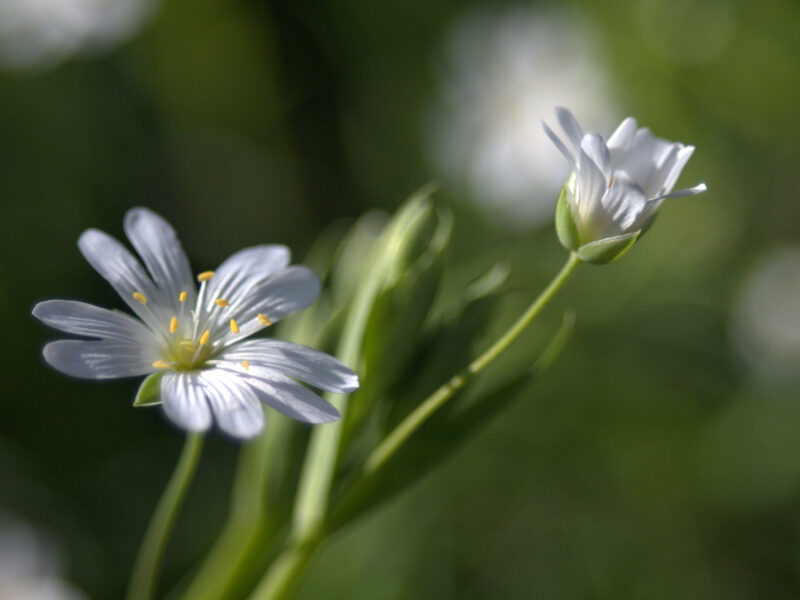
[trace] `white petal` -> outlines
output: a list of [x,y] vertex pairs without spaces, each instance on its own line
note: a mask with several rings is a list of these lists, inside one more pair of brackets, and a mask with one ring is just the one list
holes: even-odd
[[161,384],[162,408],[170,420],[183,429],[196,432],[208,430],[212,422],[211,413],[206,395],[205,386],[196,372],[166,372],[162,378]]
[[679,150],[677,157],[661,188],[657,193],[662,194],[669,193],[672,189],[677,181],[683,169],[692,155],[695,149],[695,146],[687,146]]
[[123,340],[143,344],[149,344],[153,337],[151,332],[139,321],[126,314],[77,301],[61,300],[48,300],[37,304],[32,311],[33,315],[49,326],[67,333],[103,339]]
[[[79,249],[90,264],[102,277],[106,279],[134,312],[156,332],[163,326],[158,316],[153,315],[161,295],[141,265],[123,245],[112,237],[98,230],[88,229],[80,237],[78,243]],[[135,292],[143,294],[148,300],[153,299],[148,308],[132,297]]]
[[115,340],[101,341],[71,340],[60,340],[46,344],[43,350],[44,360],[59,371],[72,377],[91,379],[107,379],[138,376],[153,372],[152,362],[157,358],[149,355],[139,346],[133,343]]
[[222,431],[236,438],[245,439],[251,438],[261,432],[264,426],[264,417],[263,410],[254,391],[238,374],[217,369],[201,372],[201,377],[205,384],[206,393],[216,421]]
[[653,197],[665,193],[665,184],[679,158],[681,150],[684,147],[679,142],[669,145],[666,152],[656,164],[650,180],[644,190],[646,197]]
[[657,197],[650,200],[651,202],[665,199],[670,198],[689,196],[695,195],[706,191],[707,187],[705,183],[701,183],[691,188],[685,189],[680,190],[668,193]]
[[654,171],[657,158],[663,154],[662,145],[667,143],[655,138],[648,128],[641,128],[636,132],[632,141],[626,148],[612,151],[612,159],[615,171],[623,171],[644,189],[648,186]]
[[188,259],[180,243],[174,230],[166,220],[148,209],[138,207],[128,211],[125,216],[124,227],[127,237],[142,258],[154,281],[162,294],[162,302],[177,306],[179,295],[185,290],[189,307],[194,305],[196,289]]
[[611,218],[606,226],[604,238],[608,235],[616,235],[627,233],[646,206],[647,202],[644,193],[634,180],[622,172],[616,174],[612,185],[603,200],[604,211]]
[[637,122],[633,117],[628,117],[622,121],[622,122],[608,140],[607,145],[613,155],[615,149],[625,149],[632,141],[637,129]]
[[549,127],[543,120],[539,120],[544,131],[556,147],[568,161],[574,170],[578,169],[576,158],[574,154],[568,150],[564,143]]
[[556,107],[555,111],[558,121],[566,135],[572,146],[573,155],[577,157],[584,135],[582,129],[572,113],[568,109],[561,107]]
[[333,406],[301,384],[278,372],[265,368],[252,366],[246,371],[242,371],[238,376],[243,380],[253,389],[259,399],[279,412],[296,420],[309,423],[326,423],[338,420],[341,416]]
[[351,369],[333,356],[308,347],[281,340],[264,339],[247,341],[234,345],[221,354],[220,359],[240,363],[245,360],[249,362],[251,367],[260,366],[276,370],[301,380],[326,391],[341,393],[348,393],[357,389],[359,385],[358,377]]
[[598,134],[586,134],[580,143],[580,150],[593,160],[607,182],[609,181],[612,173],[611,166],[611,157],[605,142],[602,136]]
[[307,267],[296,265],[287,268],[257,285],[248,292],[247,296],[231,307],[229,312],[221,314],[222,318],[217,321],[212,331],[212,337],[217,339],[225,333],[229,326],[229,319],[234,318],[240,326],[239,334],[228,334],[225,345],[239,341],[264,327],[258,319],[258,314],[264,314],[273,324],[284,317],[308,306],[317,298],[321,289],[319,278]]
[[215,300],[221,298],[226,300],[231,304],[237,303],[249,293],[255,286],[282,270],[290,263],[290,252],[287,247],[279,245],[263,245],[244,249],[234,254],[224,261],[216,271],[209,283],[205,303],[207,310],[213,310]]
[[602,210],[601,201],[607,189],[607,181],[598,167],[585,151],[581,150],[577,180],[578,186],[578,198],[577,202],[579,229],[582,222],[590,222],[597,218],[597,213]]

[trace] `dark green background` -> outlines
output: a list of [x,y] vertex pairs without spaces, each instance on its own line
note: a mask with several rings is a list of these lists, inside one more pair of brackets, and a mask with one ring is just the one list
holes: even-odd
[[[605,267],[584,267],[514,352],[527,358],[566,307],[577,308],[577,328],[566,352],[538,386],[399,501],[363,520],[327,546],[301,593],[302,598],[796,598],[800,588],[800,409],[797,385],[758,382],[734,351],[730,331],[733,305],[748,271],[774,249],[800,244],[798,109],[800,105],[800,4],[793,1],[704,3],[651,1],[571,2],[562,6],[587,18],[604,48],[619,108],[666,137],[692,142],[698,149],[680,181],[685,187],[705,179],[709,193],[668,203],[651,232],[624,259]],[[123,304],[81,258],[75,240],[90,225],[121,237],[123,212],[132,205],[148,205],[174,223],[196,270],[212,268],[238,248],[262,242],[288,243],[299,259],[325,225],[378,206],[392,211],[410,192],[435,176],[425,156],[423,122],[437,91],[435,60],[448,27],[471,3],[344,0],[330,2],[171,0],[139,35],[102,57],[68,59],[45,72],[0,73],[0,274],[3,366],[0,408],[0,507],[50,529],[64,543],[69,578],[95,598],[119,598],[147,520],[176,458],[183,438],[155,410],[131,408],[136,382],[91,383],[71,380],[48,369],[39,356],[42,343],[57,336],[29,317],[32,304],[47,297],[76,298],[111,307]],[[509,323],[557,269],[564,257],[551,226],[511,234],[495,229],[443,187],[437,197],[456,211],[451,280],[463,280],[501,259],[512,264],[511,287],[495,330]],[[165,583],[174,584],[206,549],[225,513],[236,444],[213,434],[166,562]],[[669,60],[670,52],[701,50],[713,40],[721,10],[730,21],[730,40],[710,60],[697,63]],[[644,27],[643,10],[656,11]],[[501,12],[506,3],[482,5]]]

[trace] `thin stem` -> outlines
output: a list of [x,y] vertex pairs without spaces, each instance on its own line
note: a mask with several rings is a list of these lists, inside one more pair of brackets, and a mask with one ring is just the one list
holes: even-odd
[[161,559],[168,542],[173,525],[195,473],[203,445],[203,435],[198,433],[189,433],[186,438],[182,452],[175,469],[154,512],[138,554],[129,586],[127,600],[150,600],[155,594]]
[[314,536],[301,543],[291,545],[283,551],[250,596],[248,600],[284,600],[290,597],[305,570],[322,540],[321,536]]
[[511,327],[493,344],[483,353],[475,359],[460,373],[453,377],[434,392],[398,425],[373,451],[365,462],[364,471],[366,475],[372,474],[380,469],[418,428],[472,378],[492,362],[510,346],[528,326],[555,295],[582,262],[573,252],[560,271],[547,287]]
[[228,518],[221,532],[183,596],[183,600],[215,600],[228,596],[233,585],[252,561],[252,556],[260,551],[259,542],[263,540],[268,528],[270,507],[266,497],[266,490],[270,475],[277,466],[276,459],[288,433],[287,421],[278,415],[273,415],[269,426],[260,437],[244,446],[240,453],[231,499],[231,506]]

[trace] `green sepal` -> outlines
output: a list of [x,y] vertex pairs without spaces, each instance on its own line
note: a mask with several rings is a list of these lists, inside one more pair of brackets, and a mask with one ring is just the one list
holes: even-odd
[[152,374],[145,379],[141,384],[137,392],[133,405],[135,407],[153,406],[162,403],[160,394],[161,380],[165,372],[161,371]]
[[641,229],[628,234],[606,238],[580,246],[575,252],[582,261],[594,264],[606,264],[619,258],[633,246],[641,233]]
[[563,185],[557,202],[555,220],[555,225],[558,238],[563,246],[571,251],[576,250],[580,245],[578,232],[570,204],[567,198],[569,193],[567,183]]

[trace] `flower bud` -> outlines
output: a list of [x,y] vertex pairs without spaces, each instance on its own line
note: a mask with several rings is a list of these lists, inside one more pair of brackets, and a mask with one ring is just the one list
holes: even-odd
[[607,142],[598,133],[584,133],[572,114],[565,108],[556,108],[557,117],[567,140],[567,144],[543,122],[544,131],[574,169],[563,188],[556,208],[556,230],[561,243],[585,262],[604,264],[617,259],[629,249],[652,223],[662,202],[666,198],[693,195],[706,190],[706,184],[671,192],[683,168],[694,151],[694,147],[655,138],[647,128],[638,128],[635,120],[630,117],[624,120]]

